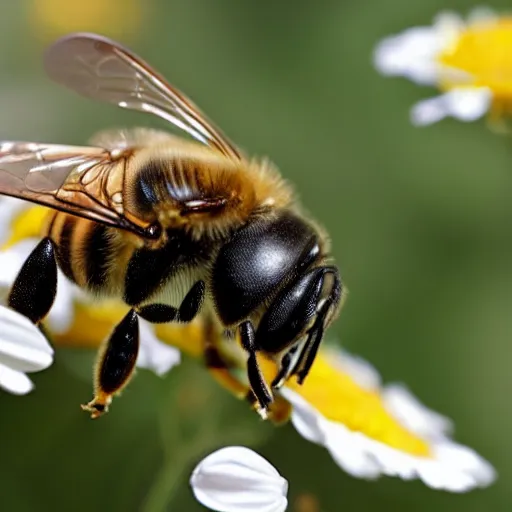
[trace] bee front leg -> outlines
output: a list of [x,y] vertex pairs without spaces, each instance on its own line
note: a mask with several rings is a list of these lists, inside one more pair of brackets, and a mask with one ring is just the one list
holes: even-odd
[[232,371],[239,367],[225,355],[222,349],[223,336],[216,327],[210,316],[206,315],[202,321],[204,360],[207,369],[215,381],[238,399],[247,401],[264,419],[268,419],[276,424],[282,424],[289,420],[291,413],[291,405],[281,395],[275,395],[272,402],[267,410],[262,410],[260,404],[251,388],[245,381],[241,381],[237,373]]
[[7,306],[25,316],[38,326],[51,309],[56,295],[57,287],[57,265],[55,255],[54,245],[51,239],[46,236],[34,249],[21,268],[14,282],[7,299]]
[[242,346],[249,356],[247,362],[247,367],[248,377],[250,385],[259,405],[258,412],[263,419],[267,418],[269,406],[273,401],[273,395],[260,370],[256,355],[257,347],[256,347],[254,327],[250,321],[245,321],[239,325],[239,329]]
[[187,294],[178,309],[165,304],[151,304],[132,308],[119,324],[115,328],[111,335],[100,351],[95,372],[95,378],[94,399],[87,404],[82,405],[82,409],[91,413],[91,418],[96,418],[107,412],[114,395],[118,394],[128,383],[133,374],[139,350],[139,333],[138,316],[152,323],[165,323],[173,321],[189,322],[195,317],[201,306],[204,296],[205,286],[203,281],[198,281]]
[[82,409],[90,413],[93,419],[106,413],[114,395],[120,392],[129,382],[134,370],[139,348],[139,333],[138,316],[132,308],[116,327],[100,351],[95,371],[95,380],[94,399],[87,404],[82,405]]

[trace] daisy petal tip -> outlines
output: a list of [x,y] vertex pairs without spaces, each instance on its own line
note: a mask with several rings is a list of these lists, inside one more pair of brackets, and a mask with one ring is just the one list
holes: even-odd
[[190,479],[190,484],[195,497],[201,503],[208,508],[222,512],[285,512],[287,505],[287,499],[288,483],[267,460],[251,450],[244,447],[233,446],[220,449],[209,455],[198,464],[194,470]]
[[419,127],[423,127],[431,125],[438,122],[447,117],[448,113],[441,95],[428,99],[419,101],[411,108],[410,115],[410,120],[413,125]]
[[34,388],[33,382],[23,373],[12,369],[0,362],[0,388],[12,394],[20,396],[30,393]]
[[454,426],[452,420],[436,412],[429,409],[420,402],[409,390],[405,385],[395,383],[386,385],[382,391],[384,403],[389,412],[411,431],[418,435],[428,438],[434,438],[452,434],[454,430]]
[[[451,441],[447,439],[435,446],[435,456],[446,468],[452,468],[453,475],[463,475],[467,480],[467,484],[458,491],[465,492],[478,487],[483,488],[492,485],[496,480],[498,476],[494,467],[474,450],[466,446]],[[455,480],[453,485],[458,483]]]
[[24,316],[4,306],[0,306],[0,361],[17,371],[30,372],[43,370],[47,368],[52,364],[54,351],[41,331],[29,320]]

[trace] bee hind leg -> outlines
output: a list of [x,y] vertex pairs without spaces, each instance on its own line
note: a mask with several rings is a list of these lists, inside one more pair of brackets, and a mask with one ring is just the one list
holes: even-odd
[[50,238],[46,237],[38,243],[21,268],[12,286],[7,299],[7,306],[31,320],[35,325],[40,326],[41,321],[46,317],[52,306],[56,295],[57,287],[57,266],[54,245]]
[[91,417],[94,419],[107,412],[114,395],[119,393],[129,382],[134,370],[139,348],[139,332],[138,317],[134,309],[131,309],[114,329],[107,341],[100,350],[95,372],[95,379],[94,398],[89,403],[82,405],[82,409],[91,413]]

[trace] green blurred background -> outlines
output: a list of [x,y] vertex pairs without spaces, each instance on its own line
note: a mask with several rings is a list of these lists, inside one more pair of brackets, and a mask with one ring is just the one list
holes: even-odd
[[[37,391],[23,399],[0,393],[0,510],[18,511],[199,511],[186,482],[190,471],[202,456],[222,445],[241,443],[258,448],[290,482],[291,511],[303,495],[314,495],[321,511],[510,511],[512,502],[512,409],[509,394],[512,388],[512,138],[492,134],[483,123],[464,124],[451,120],[421,130],[410,126],[407,109],[417,100],[435,94],[434,90],[377,75],[371,64],[372,48],[380,38],[411,26],[428,24],[439,10],[449,8],[465,13],[476,4],[470,1],[412,0],[323,1],[143,0],[22,0],[0,1],[0,138],[83,144],[93,132],[111,126],[165,126],[154,119],[84,100],[48,82],[41,69],[41,54],[45,45],[64,33],[77,30],[97,31],[124,41],[194,99],[236,141],[249,152],[270,156],[297,188],[306,206],[328,229],[350,296],[333,332],[348,349],[372,361],[387,381],[404,381],[424,403],[456,420],[456,439],[475,448],[495,465],[501,477],[492,488],[459,496],[431,490],[420,483],[387,478],[372,483],[353,479],[339,469],[324,450],[305,441],[289,426],[278,429],[259,422],[255,414],[223,392],[194,361],[187,361],[163,379],[143,370],[104,420],[92,422],[77,407],[91,395],[90,374],[94,353],[61,349],[51,370],[34,375]],[[502,11],[510,4],[503,0],[491,4]]]

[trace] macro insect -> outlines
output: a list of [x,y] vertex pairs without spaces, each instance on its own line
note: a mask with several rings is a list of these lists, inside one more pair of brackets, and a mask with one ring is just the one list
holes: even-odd
[[[138,317],[153,323],[188,322],[201,315],[204,332],[204,361],[230,385],[230,366],[219,344],[237,343],[246,354],[247,382],[246,397],[264,418],[267,414],[276,390],[293,375],[302,383],[310,370],[325,331],[340,309],[342,287],[337,267],[331,263],[327,236],[317,224],[304,215],[290,188],[270,162],[246,157],[187,97],[171,85],[140,58],[117,43],[97,34],[71,34],[55,42],[47,51],[44,62],[48,77],[81,95],[132,110],[148,112],[170,123],[190,136],[186,139],[161,131],[141,128],[102,132],[93,138],[90,147],[9,141],[0,142],[0,193],[45,205],[51,209],[43,237],[23,265],[8,295],[8,306],[23,314],[39,327],[51,308],[57,290],[57,267],[78,286],[96,296],[119,298],[131,308],[101,348],[95,373],[94,399],[82,407],[96,417],[107,411],[113,396],[125,386],[132,375],[139,347]],[[276,376],[270,384],[263,376],[258,363],[258,353],[275,361],[277,367]]]

